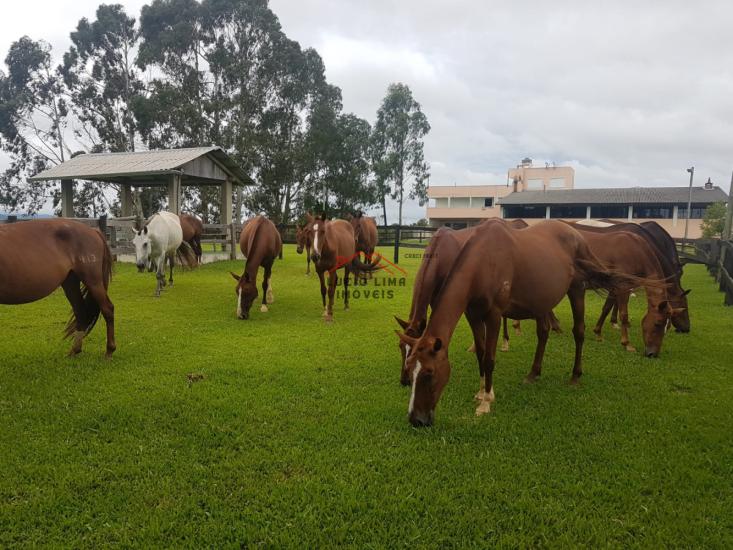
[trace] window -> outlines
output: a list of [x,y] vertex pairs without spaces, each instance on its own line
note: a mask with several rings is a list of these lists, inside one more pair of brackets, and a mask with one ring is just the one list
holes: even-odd
[[635,205],[633,211],[633,217],[636,218],[661,219],[671,219],[673,216],[673,209],[672,205],[662,204],[644,204],[642,205]]
[[564,188],[565,186],[565,178],[552,178],[549,183],[550,188]]
[[484,198],[484,207],[487,208],[492,208],[494,205],[494,198],[492,197],[488,197]]
[[470,208],[470,197],[453,197],[451,200],[451,208]]
[[544,188],[544,184],[542,179],[535,178],[533,179],[528,179],[526,183],[526,189],[529,190],[543,190]]
[[550,206],[550,218],[580,218],[582,219],[586,217],[586,206]]
[[440,208],[448,208],[449,206],[449,199],[447,198],[436,198],[435,201],[435,207]]
[[[702,219],[707,205],[703,204],[694,204],[693,202],[692,206],[690,219]],[[684,206],[680,205],[678,209],[678,219],[687,219],[687,205],[685,204]]]
[[504,206],[504,218],[524,218],[533,219],[546,217],[546,208],[544,205],[540,206],[529,206],[523,205],[519,206]]
[[591,217],[598,219],[607,218],[626,219],[628,216],[628,205],[604,205],[600,206],[591,206]]

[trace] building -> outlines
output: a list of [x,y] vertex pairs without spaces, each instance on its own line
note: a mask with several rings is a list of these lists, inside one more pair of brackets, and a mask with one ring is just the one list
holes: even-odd
[[[580,220],[585,219],[608,219],[633,222],[656,221],[674,237],[684,237],[690,187],[640,187],[597,189],[574,189],[574,170],[570,167],[532,167],[530,158],[508,172],[509,185],[430,187],[428,197],[436,202],[427,209],[428,218],[432,226],[448,225],[457,229],[474,225],[486,217],[521,218],[532,224],[544,219]],[[693,187],[688,238],[698,238],[702,236],[701,223],[706,207],[714,202],[727,202],[727,195],[719,188],[709,182],[703,186]],[[482,196],[495,197],[491,209],[477,210],[474,204],[479,203]]]

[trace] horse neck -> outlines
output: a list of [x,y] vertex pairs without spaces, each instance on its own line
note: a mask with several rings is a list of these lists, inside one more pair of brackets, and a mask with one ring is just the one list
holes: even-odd
[[[641,255],[643,259],[642,263],[643,267],[644,277],[654,279],[661,280],[665,279],[665,274],[663,269],[657,256],[649,245],[646,242]],[[645,290],[648,307],[654,307],[663,301],[667,299],[667,294],[666,289],[645,285]]]
[[439,273],[439,268],[440,256],[436,252],[439,246],[443,242],[442,235],[436,235],[425,250],[424,259],[419,269],[414,283],[411,309],[409,318],[410,322],[418,325],[422,320],[427,318],[427,311],[428,307],[435,297],[443,281]]

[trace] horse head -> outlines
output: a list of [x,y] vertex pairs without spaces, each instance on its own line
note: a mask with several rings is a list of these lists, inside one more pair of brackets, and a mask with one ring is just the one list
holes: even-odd
[[414,338],[398,332],[398,336],[405,344],[410,346],[410,352],[406,360],[406,367],[411,374],[411,384],[412,388],[408,408],[408,420],[415,427],[432,426],[434,419],[434,412],[443,390],[449,379],[451,370],[446,347],[440,338],[425,334],[419,338]]
[[668,325],[674,317],[674,315],[682,313],[681,308],[674,308],[669,300],[662,300],[661,302],[648,308],[647,312],[644,316],[641,323],[644,343],[645,345],[645,356],[649,358],[654,358],[658,357],[661,350],[663,339]]
[[[401,368],[400,383],[404,386],[408,386],[411,384],[410,379],[410,372],[407,366],[407,357],[409,356],[412,347],[400,338],[398,346],[400,350],[401,358]],[[405,335],[416,339],[420,337],[424,331],[426,323],[424,319],[418,323],[405,321],[395,316],[395,319],[403,330]]]
[[322,215],[314,219],[312,227],[313,237],[313,249],[312,260],[317,263],[320,259],[323,251],[323,246],[325,242],[326,227],[328,223],[325,215]]
[[671,322],[674,327],[676,332],[681,333],[690,333],[690,322],[687,296],[691,291],[691,289],[683,290],[680,288],[681,292],[670,293],[669,299],[673,309],[673,313],[671,318]]
[[313,237],[313,228],[312,230],[313,220],[311,215],[310,220],[302,225],[296,227],[296,240],[297,246],[296,251],[299,255],[303,253],[304,248],[311,248]]
[[250,279],[249,274],[245,271],[244,275],[240,276],[230,271],[231,276],[237,281],[235,292],[237,296],[237,317],[241,320],[245,320],[249,318],[249,312],[254,301],[258,295],[258,291],[256,285],[256,281]]
[[140,230],[136,230],[132,242],[135,248],[136,260],[136,264],[139,272],[143,272],[150,264],[150,256],[151,242],[147,224]]

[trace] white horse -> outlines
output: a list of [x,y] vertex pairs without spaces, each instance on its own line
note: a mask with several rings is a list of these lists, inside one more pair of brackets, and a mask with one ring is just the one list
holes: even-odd
[[157,288],[154,296],[159,297],[161,289],[166,286],[165,277],[165,260],[168,259],[170,267],[169,284],[173,286],[173,269],[175,257],[178,256],[182,264],[191,267],[196,265],[195,255],[189,245],[183,241],[183,235],[179,217],[171,212],[160,212],[151,216],[142,230],[136,231],[132,242],[135,247],[137,268],[139,272],[143,272],[147,266],[149,272],[156,268]]

